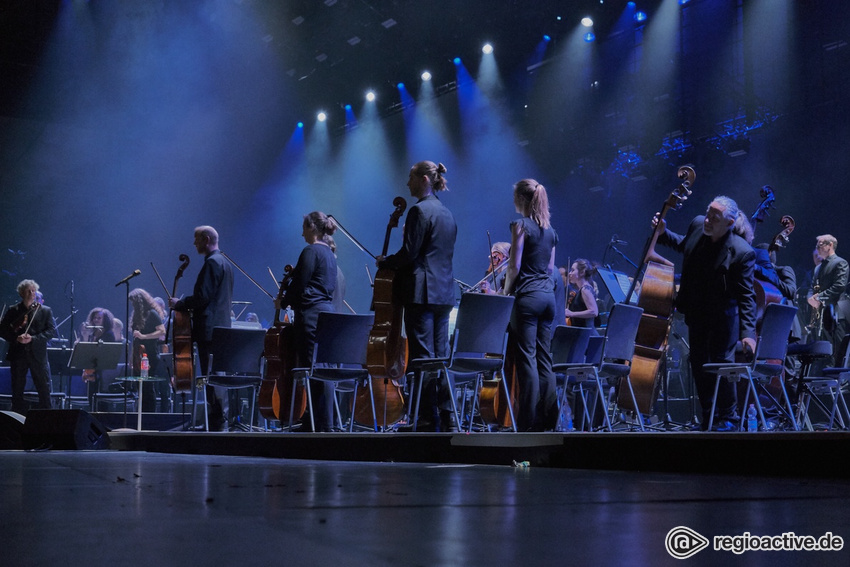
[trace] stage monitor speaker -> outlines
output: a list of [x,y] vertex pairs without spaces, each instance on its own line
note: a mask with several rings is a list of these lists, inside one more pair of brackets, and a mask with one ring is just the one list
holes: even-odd
[[10,411],[0,411],[0,450],[20,450],[23,448],[22,441],[22,435],[25,419],[23,415]]
[[23,449],[87,450],[94,449],[109,449],[109,439],[106,428],[88,412],[78,409],[57,410],[35,409],[28,412],[22,433]]

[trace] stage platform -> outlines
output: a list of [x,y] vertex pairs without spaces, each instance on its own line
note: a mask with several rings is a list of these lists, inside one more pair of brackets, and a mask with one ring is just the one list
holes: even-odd
[[195,455],[220,455],[337,461],[505,465],[527,462],[531,467],[628,471],[848,478],[850,469],[839,456],[850,450],[850,433],[832,432],[707,433],[703,432],[494,433],[348,433],[202,432],[112,430],[109,435],[112,450]]

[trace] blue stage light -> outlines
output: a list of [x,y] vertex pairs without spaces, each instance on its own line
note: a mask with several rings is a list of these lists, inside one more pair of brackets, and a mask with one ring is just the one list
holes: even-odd
[[591,32],[587,32],[584,36],[583,35],[584,41],[589,43],[594,41],[595,39],[595,34]]
[[397,84],[397,88],[400,90],[406,89],[404,83],[400,82]]
[[647,16],[645,12],[639,11],[635,13],[634,18],[636,22],[644,22],[647,18]]
[[453,63],[456,65],[460,65],[461,63],[461,59],[460,57],[456,57],[453,59]]
[[544,34],[543,39],[543,40],[547,42],[551,41],[551,37],[547,34]]
[[302,128],[304,127],[304,123],[299,121],[297,124],[297,128]]
[[350,111],[352,108],[353,107],[349,104],[346,104],[344,107],[346,111]]

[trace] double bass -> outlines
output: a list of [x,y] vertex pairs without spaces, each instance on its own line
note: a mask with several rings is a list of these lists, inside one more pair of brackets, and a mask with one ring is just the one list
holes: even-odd
[[292,265],[286,265],[275,303],[275,321],[266,333],[264,341],[264,356],[266,360],[266,370],[260,387],[258,404],[260,413],[265,419],[277,419],[282,423],[299,420],[306,410],[307,402],[306,391],[302,384],[297,385],[294,397],[292,390],[293,383],[292,370],[296,364],[295,333],[294,326],[288,321],[281,321],[280,314],[286,290],[291,279]]
[[[628,388],[619,387],[617,405],[622,408],[649,415],[655,401],[662,376],[669,334],[673,319],[673,298],[675,286],[674,264],[656,253],[655,248],[665,216],[669,210],[678,210],[691,194],[691,188],[696,176],[695,172],[690,166],[681,166],[678,171],[678,177],[681,181],[680,185],[671,192],[663,206],[652,234],[645,247],[642,264],[645,268],[637,305],[644,309],[639,325],[635,342],[635,348],[629,377],[638,407],[635,407]],[[629,303],[638,281],[640,268],[633,281],[625,302]]]
[[[369,336],[367,348],[367,362],[378,423],[387,426],[400,420],[404,414],[404,398],[401,386],[397,381],[404,376],[407,356],[407,339],[402,335],[403,323],[403,308],[393,300],[393,284],[396,272],[387,268],[380,268],[375,275],[372,306],[375,314],[375,320]],[[386,230],[381,256],[386,256],[392,229],[398,226],[399,220],[406,209],[407,204],[404,198],[398,196],[393,201],[394,210],[391,214]],[[373,424],[370,399],[357,399],[354,420],[363,425]],[[369,389],[364,388],[358,392],[358,396],[369,397]]]
[[[185,311],[173,311],[172,337],[173,367],[172,385],[175,392],[187,392],[192,390],[194,379],[194,365],[191,323],[191,319],[189,313]],[[191,261],[187,254],[180,254],[178,258],[181,262],[175,277],[171,297],[176,297],[178,282]]]

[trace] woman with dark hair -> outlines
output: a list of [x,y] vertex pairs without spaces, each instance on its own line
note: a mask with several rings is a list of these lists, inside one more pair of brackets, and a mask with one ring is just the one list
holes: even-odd
[[[319,313],[334,311],[333,296],[337,280],[337,266],[335,256],[323,237],[334,233],[337,227],[327,215],[319,211],[314,211],[304,216],[302,227],[302,235],[307,245],[303,249],[295,266],[290,275],[290,280],[280,307],[291,306],[294,312],[294,321],[297,367],[309,367],[312,359]],[[313,382],[311,386],[316,431],[331,431],[333,427],[333,414],[334,384],[330,382]]]
[[554,429],[558,415],[558,408],[555,376],[552,370],[550,347],[555,308],[554,284],[555,248],[559,238],[551,226],[548,198],[545,188],[534,179],[524,179],[514,184],[514,205],[522,218],[510,224],[512,239],[505,284],[505,294],[514,294],[515,301],[508,334],[514,349],[516,374],[520,389],[517,420],[517,431],[541,431]]
[[[79,340],[83,342],[116,342],[116,338],[113,331],[114,323],[114,317],[110,310],[100,307],[95,307],[89,313],[85,321],[81,324]],[[93,369],[85,369],[82,373],[82,380],[88,384],[87,393],[90,407],[92,411],[98,410],[93,405],[93,398],[95,393],[100,391],[101,383],[101,372]]]
[[[158,350],[159,342],[165,335],[165,325],[163,321],[166,315],[162,308],[145,289],[137,288],[128,293],[131,307],[129,328],[132,334],[134,345],[134,353],[139,349],[140,359],[142,353],[146,354],[150,364],[149,375],[153,377],[163,377]],[[169,389],[167,381],[145,383],[142,410],[148,412],[156,410],[156,398],[154,394],[158,393],[160,397],[160,411],[167,412],[169,408]],[[138,376],[140,369],[134,368],[133,375]]]
[[[447,190],[445,165],[427,161],[421,161],[411,166],[407,185],[411,195],[418,200],[408,211],[405,222],[402,247],[393,255],[378,258],[378,267],[397,270],[393,285],[394,300],[404,306],[404,323],[408,341],[408,359],[442,357],[449,355],[448,325],[451,312],[456,303],[452,261],[457,232],[457,227],[452,214],[435,194]],[[451,430],[457,427],[452,412],[448,388],[432,374],[424,378],[417,431]]]
[[570,321],[570,326],[583,327],[589,327],[595,330],[596,320],[599,314],[597,302],[597,292],[592,281],[592,276],[597,273],[597,268],[585,259],[577,259],[570,268],[569,275],[569,283],[577,290],[571,296],[564,314]]

